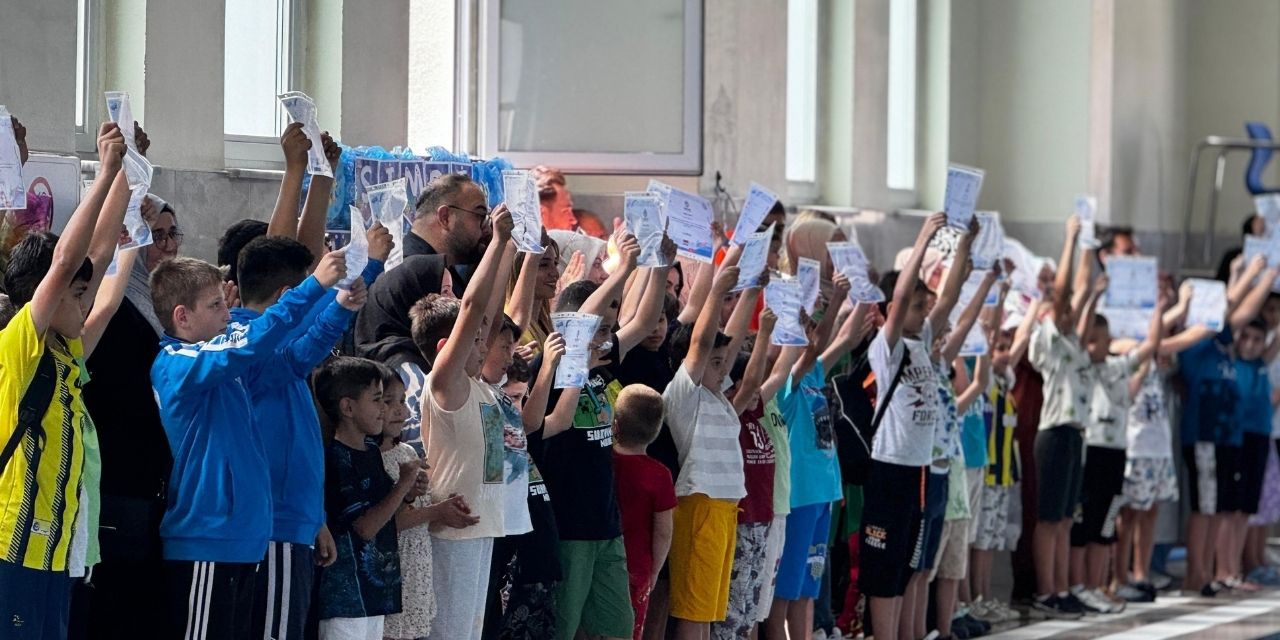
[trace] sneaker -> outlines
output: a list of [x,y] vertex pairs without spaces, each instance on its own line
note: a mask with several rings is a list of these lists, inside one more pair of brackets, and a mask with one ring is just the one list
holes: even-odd
[[1218,594],[1227,589],[1227,586],[1217,581],[1213,581],[1205,585],[1200,591],[1200,595],[1204,597],[1216,597]]
[[1149,603],[1155,601],[1155,597],[1153,593],[1141,588],[1134,584],[1125,584],[1116,590],[1116,595],[1126,601],[1131,602]]
[[[941,637],[939,632],[937,630],[933,630],[928,633],[922,640],[937,640]],[[815,633],[814,638],[815,640],[817,639],[817,635]]]
[[1261,587],[1257,584],[1247,581],[1242,580],[1238,577],[1234,577],[1225,582],[1229,589],[1246,593],[1254,593],[1261,590]]
[[1110,603],[1111,607],[1109,613],[1120,613],[1124,611],[1127,606],[1127,601],[1118,597],[1113,594],[1101,589],[1093,589],[1095,595]]
[[1051,595],[1044,599],[1034,599],[1031,605],[1031,609],[1032,614],[1045,618],[1075,620],[1079,619],[1083,616],[1082,612],[1069,609],[1065,603],[1065,599],[1059,597],[1055,595]]
[[985,600],[978,598],[969,606],[969,614],[974,618],[978,620],[994,624],[1004,621],[1002,613],[994,607],[994,602]]
[[994,600],[992,607],[998,611],[1004,622],[1014,622],[1019,621],[1023,618],[1023,614],[1018,610],[998,600]]
[[1159,591],[1163,591],[1167,589],[1172,585],[1173,579],[1171,576],[1159,573],[1152,572],[1150,583]]
[[1065,596],[1060,598],[1061,602],[1061,606],[1070,611],[1083,615],[1089,612],[1080,598],[1078,598],[1076,594],[1070,592]]
[[1085,613],[1090,614],[1103,614],[1110,613],[1111,607],[1111,603],[1103,599],[1099,598],[1095,592],[1081,587],[1077,587],[1072,589],[1069,597],[1075,597],[1084,609]]
[[1146,592],[1154,598],[1158,595],[1158,589],[1152,582],[1137,582],[1135,583],[1131,583],[1131,586]]

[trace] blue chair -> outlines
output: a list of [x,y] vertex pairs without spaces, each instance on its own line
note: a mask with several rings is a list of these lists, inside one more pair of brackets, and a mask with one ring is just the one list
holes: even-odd
[[[1245,176],[1245,185],[1249,192],[1254,195],[1280,192],[1280,187],[1266,187],[1262,181],[1262,176],[1273,154],[1273,150],[1268,148],[1254,148],[1252,152]],[[1245,128],[1249,138],[1255,141],[1272,142],[1272,135],[1268,126],[1264,122],[1246,122]]]

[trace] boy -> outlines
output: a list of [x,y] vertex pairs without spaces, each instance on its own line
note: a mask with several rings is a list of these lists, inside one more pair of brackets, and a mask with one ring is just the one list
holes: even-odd
[[290,337],[309,311],[347,272],[343,252],[326,254],[313,275],[286,293],[260,317],[246,324],[230,323],[218,267],[183,256],[161,263],[151,275],[150,284],[156,311],[165,332],[151,375],[161,417],[174,458],[161,533],[170,586],[169,618],[171,635],[197,635],[208,638],[243,638],[249,634],[257,565],[265,555],[273,527],[269,467],[259,431],[279,427],[261,422],[255,415],[242,379],[254,366],[274,358],[278,348]]
[[1265,322],[1261,317],[1255,317],[1240,332],[1240,337],[1236,344],[1235,383],[1238,398],[1232,430],[1227,445],[1239,448],[1239,504],[1229,523],[1222,531],[1218,547],[1227,550],[1227,559],[1219,564],[1218,580],[1230,588],[1245,591],[1256,591],[1258,586],[1243,580],[1242,558],[1248,530],[1247,521],[1250,515],[1257,513],[1268,459],[1271,449],[1272,395],[1267,363],[1264,359],[1268,331]]
[[[415,317],[412,333],[418,346],[433,363],[423,398],[423,428],[434,491],[441,495],[462,494],[480,522],[468,528],[435,530],[432,539],[433,584],[437,594],[437,613],[429,637],[435,640],[476,640],[480,639],[494,539],[505,534],[503,504],[504,418],[491,386],[479,379],[487,352],[491,304],[513,226],[511,213],[501,204],[492,214],[492,237],[461,301],[433,295],[418,304],[428,307]],[[447,330],[447,339],[433,344],[428,339]]]
[[398,479],[394,484],[386,473],[377,441],[381,435],[386,406],[382,398],[382,371],[374,361],[354,358],[336,358],[325,365],[315,376],[315,395],[335,433],[325,455],[325,508],[337,551],[337,559],[320,573],[318,594],[319,639],[323,640],[381,640],[385,616],[402,611],[398,540],[394,519],[403,506],[425,492],[425,463],[417,458],[400,463]]
[[[99,176],[57,240],[50,234],[30,235],[14,248],[5,277],[5,287],[19,311],[0,333],[0,384],[3,390],[5,416],[0,425],[0,525],[0,636],[15,633],[25,637],[66,637],[71,580],[68,575],[68,557],[78,514],[84,455],[82,441],[88,418],[81,395],[82,357],[81,335],[99,270],[103,273],[116,237],[107,233],[105,261],[92,244],[95,228],[114,217],[110,214],[99,220],[108,191],[118,179],[126,144],[116,124],[102,125],[96,142],[101,162]],[[91,247],[102,268],[96,268],[89,256]],[[124,209],[113,223],[118,234]]]
[[662,395],[645,385],[629,385],[622,390],[615,402],[613,462],[626,551],[631,600],[635,613],[633,639],[639,640],[642,634],[649,595],[657,580],[658,570],[665,562],[672,543],[673,527],[673,511],[677,505],[674,483],[668,468],[646,454],[646,448],[655,438],[663,422],[664,405]]
[[[324,526],[324,447],[318,418],[308,380],[315,367],[327,358],[367,298],[363,280],[357,280],[349,290],[339,291],[333,301],[328,294],[307,312],[307,318],[272,358],[261,360],[243,376],[255,414],[262,424],[277,427],[260,431],[270,471],[273,520],[271,539],[263,566],[257,573],[253,621],[254,636],[299,637],[303,632],[310,604],[315,564],[327,565],[334,561],[333,539]],[[312,252],[298,241],[280,237],[258,237],[240,251],[238,267],[238,290],[242,305],[231,310],[232,323],[244,325],[256,320],[288,290],[302,282],[313,261]],[[376,277],[384,255],[376,253],[365,276]]]

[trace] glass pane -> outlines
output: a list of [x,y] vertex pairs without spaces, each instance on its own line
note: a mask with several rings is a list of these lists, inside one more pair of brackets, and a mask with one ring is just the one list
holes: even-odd
[[87,0],[77,0],[77,20],[76,61],[76,90],[75,125],[78,130],[83,130],[86,118],[86,102],[85,98],[87,65],[86,52],[88,41],[88,31],[89,27],[87,9]]
[[225,17],[224,84],[224,129],[226,134],[271,137],[279,136],[279,109],[276,97],[280,90],[278,67],[282,52],[280,33],[287,25],[282,24],[280,7],[288,3],[284,0],[226,0]]
[[817,54],[818,30],[818,11],[817,0],[789,0],[787,29],[786,156],[785,172],[787,180],[797,182],[813,182],[816,178]]
[[499,151],[540,152],[651,153],[679,153],[683,152],[684,80],[684,0],[549,0],[538,2],[507,0],[501,3],[498,139]]
[[916,69],[917,31],[916,0],[891,0],[890,9],[888,90],[887,163],[887,186],[896,189],[911,190],[915,189],[916,105]]

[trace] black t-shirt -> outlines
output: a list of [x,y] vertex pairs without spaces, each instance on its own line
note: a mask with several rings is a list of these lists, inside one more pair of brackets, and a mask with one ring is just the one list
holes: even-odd
[[370,541],[365,541],[353,531],[352,525],[371,508],[390,495],[393,485],[384,468],[379,448],[367,441],[364,451],[351,448],[335,439],[327,446],[325,460],[325,505],[329,529],[336,543],[338,554],[334,564],[321,570],[319,577],[319,619],[381,616],[401,611],[401,581],[397,534],[394,519],[389,520]]
[[[552,504],[560,540],[608,540],[621,536],[621,525],[612,464],[613,422],[613,406],[622,386],[616,378],[616,365],[607,364],[590,370],[587,384],[582,390],[572,424],[566,431],[545,440],[541,429],[528,437],[530,450],[542,474],[547,489],[554,498]],[[552,389],[547,407],[547,414],[553,412],[563,390]],[[615,334],[608,362],[615,363],[619,361],[618,342]],[[535,379],[542,362],[540,355],[533,365]]]
[[537,464],[532,462],[529,471],[529,486],[528,507],[533,530],[512,538],[516,549],[516,565],[512,576],[515,583],[520,585],[539,584],[552,584],[562,579],[559,549],[559,535],[549,490]]
[[[643,384],[662,394],[676,374],[670,363],[670,337],[655,351],[650,351],[642,347],[637,347],[628,353],[622,363],[616,368],[618,380],[624,387],[633,384]],[[660,462],[670,470],[673,478],[679,477],[680,468],[678,451],[669,427],[664,422],[655,440],[647,449],[647,454]]]

